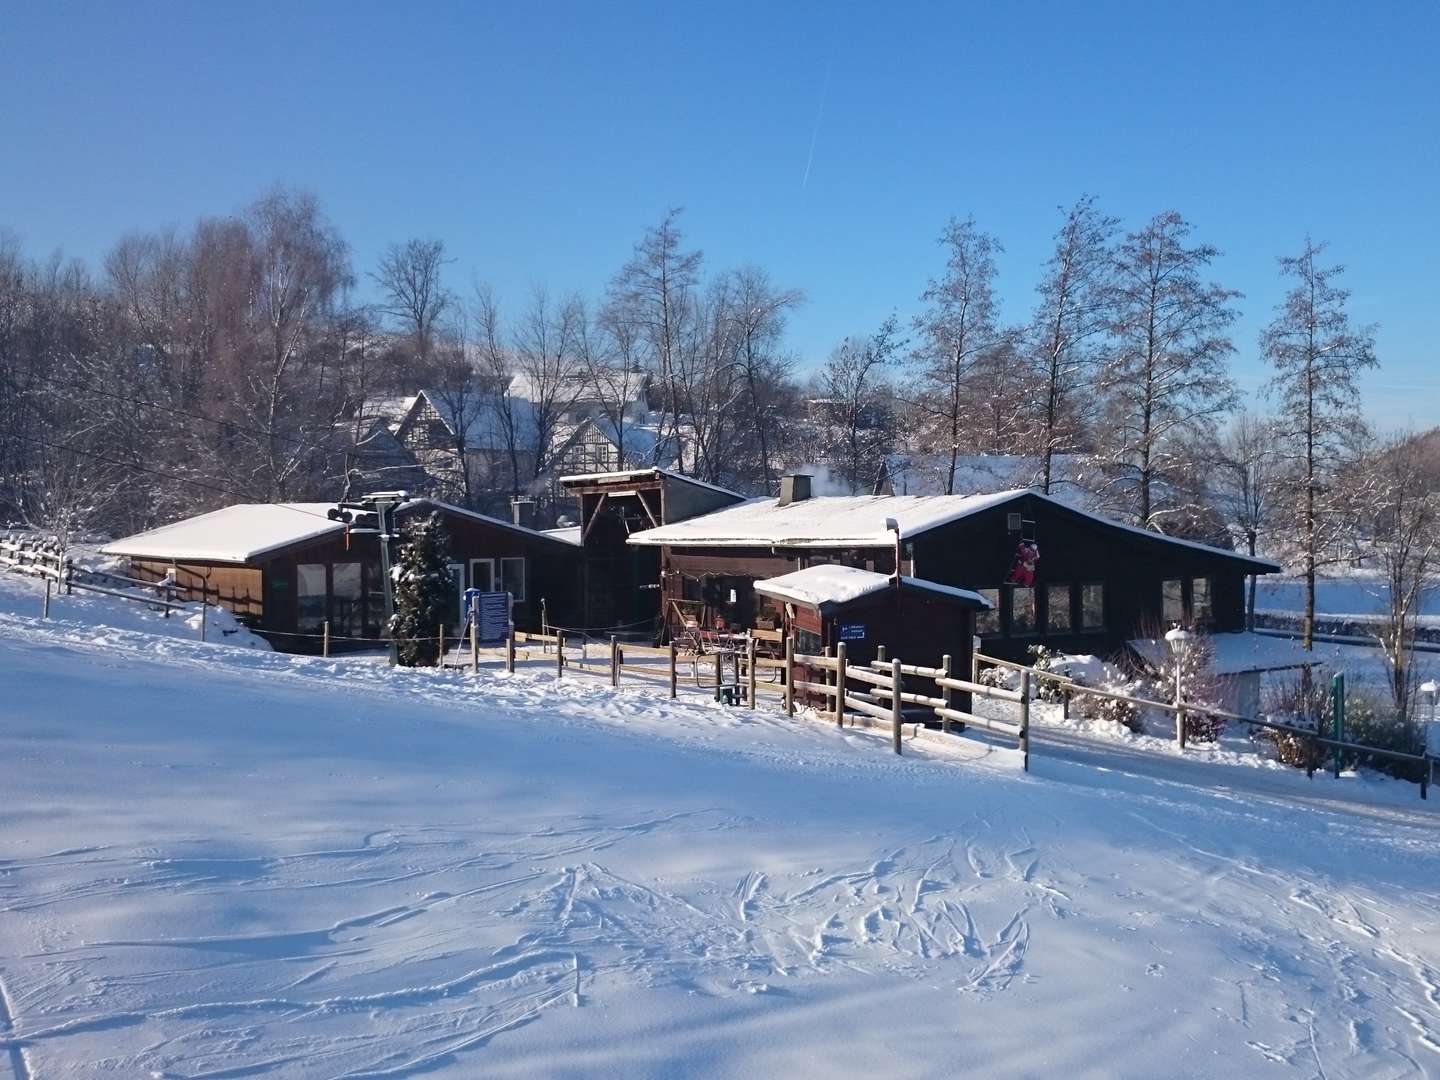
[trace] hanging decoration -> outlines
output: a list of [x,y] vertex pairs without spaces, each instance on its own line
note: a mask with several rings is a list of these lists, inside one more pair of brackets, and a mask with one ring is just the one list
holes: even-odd
[[1024,587],[1033,587],[1036,580],[1036,570],[1040,555],[1038,545],[1035,541],[1027,539],[1021,541],[1017,548],[1009,577],[1008,583]]

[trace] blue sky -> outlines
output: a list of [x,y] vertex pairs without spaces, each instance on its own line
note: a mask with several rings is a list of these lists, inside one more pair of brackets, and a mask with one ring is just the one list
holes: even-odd
[[1263,381],[1254,339],[1282,294],[1273,261],[1314,234],[1346,265],[1357,319],[1378,322],[1382,370],[1366,381],[1367,411],[1384,426],[1440,424],[1440,60],[1440,4],[1349,4],[581,4],[27,4],[0,2],[0,217],[37,255],[56,248],[93,262],[123,233],[234,210],[276,181],[316,191],[364,271],[388,242],[416,235],[446,239],[456,288],[482,277],[517,305],[533,285],[596,293],[667,206],[684,206],[686,233],[715,269],[753,261],[810,298],[793,322],[792,345],[811,361],[845,335],[873,328],[893,308],[908,316],[940,259],[934,239],[947,217],[972,214],[1006,246],[999,266],[1007,318],[1023,318],[1058,219],[1057,207],[1088,191],[1129,225],[1174,207],[1225,253],[1215,276],[1245,294],[1235,373],[1250,397]]

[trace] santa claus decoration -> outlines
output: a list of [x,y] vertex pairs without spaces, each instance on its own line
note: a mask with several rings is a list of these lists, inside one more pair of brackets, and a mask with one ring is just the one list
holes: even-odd
[[1024,587],[1033,587],[1036,580],[1036,569],[1040,555],[1038,546],[1032,539],[1020,541],[1015,555],[1008,583]]

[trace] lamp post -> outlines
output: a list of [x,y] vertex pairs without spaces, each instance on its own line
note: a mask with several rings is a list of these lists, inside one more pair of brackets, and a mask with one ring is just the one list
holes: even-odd
[[1185,714],[1183,706],[1183,665],[1185,657],[1194,640],[1194,635],[1178,625],[1165,633],[1165,640],[1175,658],[1175,669],[1176,739],[1177,747],[1183,751],[1186,742],[1185,729]]

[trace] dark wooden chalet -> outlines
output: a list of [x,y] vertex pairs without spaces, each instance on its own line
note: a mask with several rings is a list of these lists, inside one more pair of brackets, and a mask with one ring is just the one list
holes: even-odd
[[986,652],[1021,661],[1032,644],[1072,653],[1119,654],[1131,638],[1156,636],[1152,631],[1180,622],[1217,632],[1244,630],[1244,584],[1248,575],[1277,572],[1276,564],[1207,545],[1175,539],[1100,517],[1028,489],[970,496],[885,496],[809,497],[807,477],[785,477],[781,498],[757,500],[632,535],[630,545],[658,551],[667,625],[672,634],[688,623],[707,628],[774,627],[781,620],[775,602],[754,591],[754,582],[818,564],[833,563],[890,574],[898,557],[905,575],[976,591],[994,606],[976,621]]
[[[796,654],[820,655],[845,643],[847,662],[866,667],[878,657],[878,648],[883,645],[889,657],[913,665],[938,667],[946,654],[951,658],[951,670],[960,678],[969,678],[976,614],[989,608],[988,602],[975,592],[910,577],[895,577],[842,565],[820,564],[754,583],[754,593],[765,602],[777,605],[778,629],[793,636]],[[803,681],[823,682],[822,671],[800,665],[795,677]]]
[[580,540],[585,552],[582,618],[584,627],[630,629],[652,634],[660,608],[659,571],[660,555],[655,547],[629,545],[628,538],[639,532],[683,521],[745,501],[739,494],[663,468],[648,469],[563,476],[559,483],[579,501],[581,511]]
[[[157,582],[172,574],[183,599],[199,601],[201,596],[230,610],[283,651],[315,652],[326,621],[337,648],[365,643],[346,639],[377,639],[383,637],[384,605],[378,536],[372,533],[349,533],[343,524],[327,519],[330,503],[239,504],[113,542],[102,551],[129,558],[131,576]],[[442,516],[450,539],[455,600],[449,626],[459,631],[465,588],[513,593],[515,623],[520,629],[540,629],[543,607],[550,620],[563,623],[576,617],[583,554],[573,542],[450,505],[422,499],[404,504],[397,512],[398,522],[436,511]]]

